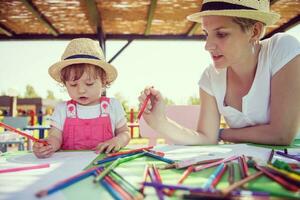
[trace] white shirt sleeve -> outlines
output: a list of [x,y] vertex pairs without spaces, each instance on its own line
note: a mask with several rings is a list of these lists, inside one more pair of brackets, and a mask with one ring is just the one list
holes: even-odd
[[110,102],[112,109],[112,115],[115,116],[111,119],[114,120],[115,127],[116,129],[121,127],[125,124],[127,123],[126,114],[123,107],[120,102],[116,99],[115,98],[111,98],[110,101],[112,102]]
[[66,102],[61,102],[57,104],[51,117],[50,118],[50,125],[60,130],[61,131],[63,131],[63,128],[66,117]]
[[300,54],[300,42],[294,37],[285,33],[278,33],[272,37],[272,40],[270,46],[270,51],[271,61],[270,59],[271,65],[271,74],[272,76],[277,72],[285,65],[294,58],[298,55]]
[[207,93],[212,96],[214,96],[213,93],[211,83],[211,77],[209,71],[210,73],[210,70],[211,66],[210,66],[206,68],[201,77],[198,83],[199,87]]

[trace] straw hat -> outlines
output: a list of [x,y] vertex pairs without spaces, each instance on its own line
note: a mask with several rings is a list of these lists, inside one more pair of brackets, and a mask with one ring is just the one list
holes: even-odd
[[194,22],[201,22],[200,20],[202,16],[209,16],[213,15],[224,16],[228,16],[246,18],[256,20],[262,22],[266,25],[271,25],[275,23],[279,20],[280,16],[279,14],[270,11],[270,5],[269,0],[204,0],[202,6],[201,11],[188,16],[187,19]]
[[60,73],[63,68],[73,64],[77,64],[82,63],[92,64],[101,68],[106,72],[107,78],[108,83],[109,83],[115,80],[117,76],[117,71],[115,67],[105,61],[105,58],[102,50],[99,45],[99,43],[95,41],[88,38],[79,38],[71,40],[71,41],[66,48],[64,53],[62,56],[60,61],[54,64],[50,67],[48,71],[51,77],[57,81],[62,83],[61,77],[61,73]]

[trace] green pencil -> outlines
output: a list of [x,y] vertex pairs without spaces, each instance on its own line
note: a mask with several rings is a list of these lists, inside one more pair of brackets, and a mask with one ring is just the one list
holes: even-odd
[[108,173],[120,164],[121,158],[118,158],[118,159],[111,163],[111,165],[110,165],[103,170],[99,175],[95,177],[93,181],[95,182],[93,183],[96,183],[103,179]]

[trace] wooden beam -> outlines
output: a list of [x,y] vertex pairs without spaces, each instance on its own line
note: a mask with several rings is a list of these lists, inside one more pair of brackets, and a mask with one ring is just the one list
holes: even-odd
[[10,30],[2,24],[0,24],[0,33],[2,33],[6,35],[7,36],[12,37],[13,35],[12,31]]
[[59,33],[58,32],[52,25],[38,10],[33,3],[29,0],[21,0],[23,3],[32,14],[45,26],[46,26],[49,31],[52,35],[57,36]]
[[148,14],[147,25],[145,31],[146,32],[143,34],[148,35],[150,34],[151,25],[152,25],[153,18],[157,3],[157,0],[151,0],[150,8],[149,9]]
[[86,0],[87,7],[88,11],[88,16],[91,26],[94,30],[96,32],[97,38],[102,49],[105,55],[106,50],[105,40],[105,34],[103,28],[101,16],[98,10],[96,2],[93,0]]
[[[185,34],[177,35],[149,35],[127,34],[106,34],[106,39],[109,40],[128,40],[132,39],[133,40],[182,40],[180,41],[189,40],[197,40],[195,41],[204,40],[207,38],[203,35],[194,35],[189,37]],[[7,40],[54,40],[52,39],[61,40],[68,40],[80,37],[84,37],[88,38],[97,39],[97,35],[95,34],[61,34],[56,37],[52,35],[48,34],[20,34],[16,35],[11,36],[13,37],[1,36],[0,34],[0,40],[2,41]]]
[[200,23],[197,23],[195,21],[187,33],[187,36],[192,36],[200,26]]
[[294,26],[295,26],[300,23],[300,15],[297,15],[297,16],[291,19],[286,23],[282,25],[276,29],[272,31],[266,35],[265,35],[263,39],[269,38],[270,37],[276,33],[283,32],[284,32],[289,29],[293,27]]
[[118,55],[122,53],[120,52],[122,52],[126,49],[124,48],[128,48],[126,47],[134,40],[131,39],[129,40],[128,40],[126,44],[111,58],[111,59],[107,62],[110,63],[118,56],[120,56]]

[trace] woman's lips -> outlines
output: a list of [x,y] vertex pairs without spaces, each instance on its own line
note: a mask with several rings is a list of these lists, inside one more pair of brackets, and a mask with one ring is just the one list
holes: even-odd
[[221,60],[220,59],[224,56],[221,55],[212,55],[212,59],[215,61]]

